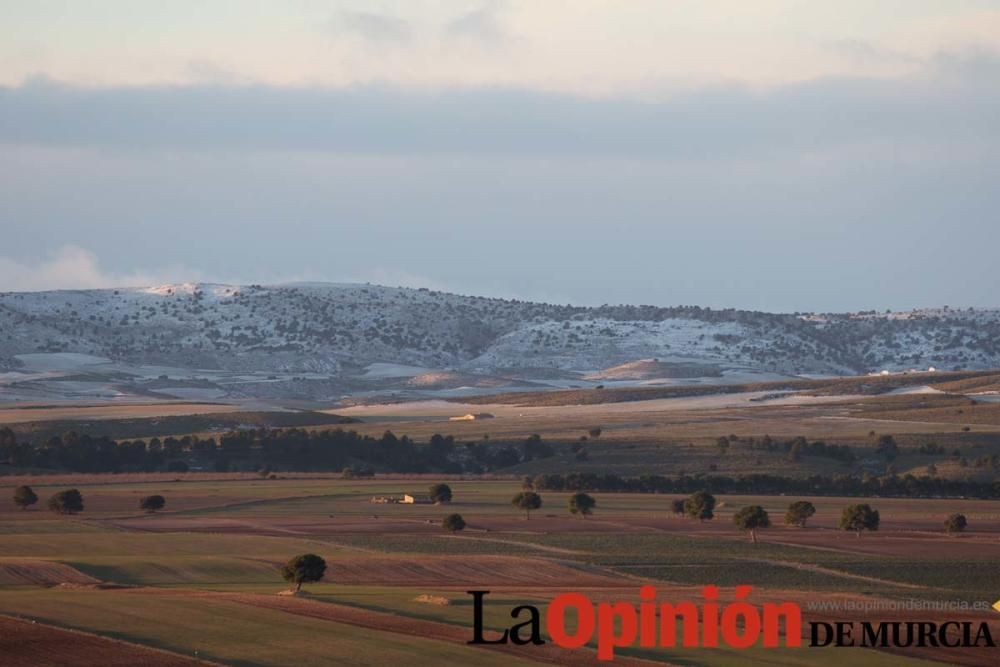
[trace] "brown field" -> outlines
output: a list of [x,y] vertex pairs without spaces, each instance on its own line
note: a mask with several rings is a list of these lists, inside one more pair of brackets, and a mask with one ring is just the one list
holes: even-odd
[[159,650],[30,621],[26,621],[0,615],[0,656],[5,667],[188,667],[213,664]]
[[0,563],[0,586],[36,585],[43,586],[50,586],[62,584],[90,585],[99,583],[99,580],[85,574],[63,563],[43,560],[32,560],[1,558]]
[[13,406],[0,406],[0,424],[12,424],[30,422],[73,420],[101,420],[151,418],[232,412],[241,409],[237,406],[217,403],[159,401],[148,403],[101,404],[86,405],[76,404],[47,404],[25,405],[19,403]]

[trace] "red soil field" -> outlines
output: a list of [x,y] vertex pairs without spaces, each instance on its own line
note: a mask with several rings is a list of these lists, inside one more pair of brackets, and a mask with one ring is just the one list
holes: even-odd
[[77,631],[63,629],[0,615],[0,661],[6,667],[190,667],[213,664],[158,650]]

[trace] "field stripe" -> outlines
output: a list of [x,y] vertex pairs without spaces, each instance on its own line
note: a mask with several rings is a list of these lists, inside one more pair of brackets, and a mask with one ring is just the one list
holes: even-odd
[[195,659],[165,650],[106,637],[87,632],[0,614],[0,656],[5,667],[121,667],[198,667],[207,666],[224,667],[219,663]]
[[[231,601],[236,603],[386,632],[409,635],[466,645],[471,636],[471,629],[450,624],[408,617],[340,604],[291,597],[266,595],[250,593],[235,593],[173,589],[169,590],[144,588],[119,591],[126,594],[134,592],[191,597],[208,597]],[[502,652],[542,664],[564,665],[570,667],[579,667],[603,664],[597,661],[595,652],[588,649],[567,650],[550,643],[540,646],[519,646],[514,644],[481,646],[476,648]],[[664,662],[617,656],[614,663],[623,667],[645,667],[671,665]]]

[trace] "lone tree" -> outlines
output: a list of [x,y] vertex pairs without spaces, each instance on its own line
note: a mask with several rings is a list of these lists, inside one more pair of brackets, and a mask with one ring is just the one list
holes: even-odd
[[84,507],[82,494],[76,489],[68,489],[55,494],[48,500],[48,508],[52,511],[61,514],[73,514],[83,511]]
[[758,529],[770,527],[771,523],[768,514],[764,508],[758,505],[743,507],[733,517],[735,525],[742,530],[749,532],[752,543],[757,544],[757,533]]
[[530,511],[539,509],[542,505],[542,497],[533,491],[523,491],[514,496],[511,502],[514,507],[525,511],[527,520],[530,520]]
[[675,499],[671,501],[671,507],[673,514],[680,516],[686,514],[685,505],[685,499]]
[[165,498],[161,495],[153,495],[149,496],[143,497],[140,500],[140,508],[145,511],[151,513],[162,509],[165,505]]
[[956,513],[949,516],[945,521],[944,526],[947,533],[952,533],[963,532],[967,526],[967,520],[964,514]]
[[785,525],[793,525],[804,528],[807,520],[815,514],[816,510],[813,504],[807,501],[798,501],[790,504],[785,515]]
[[434,503],[449,503],[452,499],[452,490],[447,484],[439,483],[430,487],[429,496]]
[[24,510],[38,502],[38,497],[33,491],[30,486],[23,485],[16,488],[13,498],[15,504],[23,510]]
[[300,591],[303,583],[319,582],[323,577],[327,567],[324,559],[316,554],[302,554],[292,558],[283,566],[281,572],[285,581],[295,584],[295,592]]
[[590,428],[588,432],[590,437],[595,439],[600,437],[602,433],[601,427],[594,427]]
[[596,505],[596,500],[588,494],[584,493],[576,493],[570,497],[568,502],[569,510],[572,514],[579,514],[586,518],[586,516],[592,514],[593,509]]
[[880,520],[879,512],[873,509],[867,504],[855,504],[844,508],[841,518],[839,526],[841,530],[845,530],[854,531],[859,539],[863,530],[877,531],[879,526]]
[[461,515],[457,513],[453,513],[444,517],[442,524],[443,528],[453,533],[463,530],[466,526],[466,523]]
[[693,494],[684,501],[684,511],[690,517],[699,519],[700,521],[709,520],[714,517],[714,509],[716,502],[715,497],[703,490]]

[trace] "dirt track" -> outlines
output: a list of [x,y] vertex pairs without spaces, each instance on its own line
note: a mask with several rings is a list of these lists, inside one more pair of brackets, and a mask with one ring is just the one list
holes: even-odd
[[64,629],[0,615],[0,660],[5,667],[191,667],[215,664],[201,661],[164,651],[77,631]]

